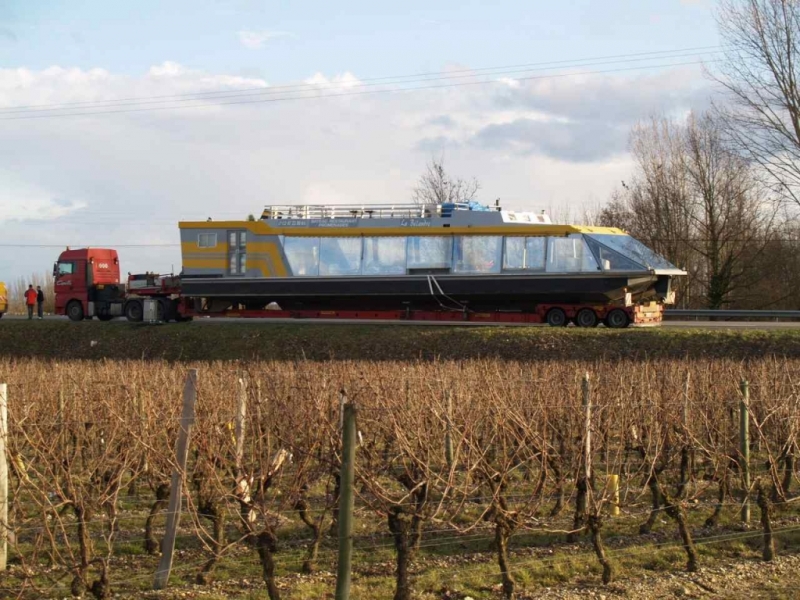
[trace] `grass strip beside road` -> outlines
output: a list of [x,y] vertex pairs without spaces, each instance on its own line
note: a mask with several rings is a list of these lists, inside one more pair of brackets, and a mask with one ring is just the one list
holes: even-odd
[[767,330],[633,329],[614,331],[603,329],[563,329],[511,327],[409,327],[405,326],[324,324],[279,324],[258,322],[208,323],[198,322],[162,325],[119,323],[20,320],[0,322],[0,357],[35,357],[55,359],[160,359],[184,361],[269,359],[280,360],[451,360],[485,358],[513,360],[545,360],[649,359],[694,357],[743,359],[767,355],[800,357],[800,330]]

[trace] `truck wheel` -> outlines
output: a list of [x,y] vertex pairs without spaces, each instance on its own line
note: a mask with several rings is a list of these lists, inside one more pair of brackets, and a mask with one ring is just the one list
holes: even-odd
[[143,306],[140,300],[131,300],[126,303],[125,308],[125,315],[128,321],[134,322],[138,322],[142,321],[143,317]]
[[70,320],[75,321],[82,321],[84,318],[84,311],[82,305],[79,301],[74,300],[69,302],[66,308],[66,313]]
[[629,322],[629,318],[626,312],[620,309],[612,309],[607,315],[605,321],[606,326],[610,328],[624,328],[628,326]]
[[563,327],[567,325],[567,317],[565,311],[559,308],[553,308],[548,311],[546,318],[546,322],[552,327]]
[[157,302],[156,312],[157,310],[156,321],[165,323],[169,321],[171,316],[167,304],[163,299],[159,299]]
[[585,308],[580,310],[577,314],[575,319],[575,323],[580,327],[587,328],[591,328],[595,327],[598,323],[598,319],[596,314],[591,308]]

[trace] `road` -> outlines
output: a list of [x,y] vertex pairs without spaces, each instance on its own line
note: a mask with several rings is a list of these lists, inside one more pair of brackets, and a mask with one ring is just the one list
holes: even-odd
[[[280,319],[276,318],[258,319],[224,318],[204,319],[195,319],[194,324],[210,324],[243,322],[263,324],[270,323],[312,325],[316,324],[361,325],[368,324],[390,326],[459,326],[482,327],[502,326],[515,327],[545,327],[545,325],[480,323],[447,322],[429,321],[400,321],[325,319]],[[661,327],[668,329],[685,329],[728,330],[739,329],[762,330],[800,329],[800,321],[789,322],[785,321],[682,321],[666,320]],[[0,327],[4,321],[18,321],[27,320],[27,316],[11,315],[6,314],[0,321]],[[46,321],[59,321],[67,323],[68,318],[60,316],[45,316]],[[109,323],[128,323],[126,319],[115,319]]]

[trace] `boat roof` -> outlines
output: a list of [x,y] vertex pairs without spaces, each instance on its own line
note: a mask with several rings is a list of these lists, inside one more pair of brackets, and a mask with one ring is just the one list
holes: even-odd
[[219,221],[179,222],[180,229],[246,229],[258,234],[343,236],[352,235],[408,235],[408,229],[414,230],[414,235],[469,234],[498,234],[567,235],[571,233],[599,233],[624,236],[624,231],[617,228],[556,224],[543,212],[505,210],[499,204],[489,207],[473,202],[458,203],[420,204],[322,205],[271,205],[265,207],[258,221]]

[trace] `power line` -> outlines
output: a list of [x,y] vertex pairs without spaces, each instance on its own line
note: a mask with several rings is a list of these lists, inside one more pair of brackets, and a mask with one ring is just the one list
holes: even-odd
[[[209,108],[236,105],[272,103],[292,101],[315,100],[338,97],[430,90],[489,84],[505,84],[505,82],[494,80],[485,80],[442,84],[402,88],[371,90],[363,90],[352,92],[332,93],[301,96],[289,96],[278,98],[265,98],[253,100],[239,100],[227,102],[195,104],[191,105],[126,108],[119,110],[86,111],[80,112],[53,114],[35,114],[7,117],[0,117],[0,121],[24,120],[50,118],[90,116],[139,112],[148,112],[162,110],[174,110],[190,108]],[[648,69],[665,68],[705,64],[704,61],[687,61],[689,62],[668,63],[609,69],[523,77],[514,78],[517,82],[613,73]]]
[[[439,72],[429,72],[406,75],[385,76],[361,79],[356,85],[374,85],[378,83],[412,83],[416,80],[424,81],[462,77],[473,77],[483,74],[502,74],[509,69],[560,68],[572,66],[591,66],[595,64],[606,64],[595,61],[629,62],[644,60],[659,60],[699,55],[703,53],[717,54],[724,51],[723,46],[713,45],[667,50],[602,56],[577,59],[528,63],[489,67],[453,70],[445,73]],[[66,107],[83,107],[91,108],[104,105],[111,106],[120,103],[148,103],[154,101],[167,102],[185,98],[192,100],[207,96],[211,99],[230,94],[266,93],[264,92],[279,93],[283,90],[314,89],[319,85],[306,81],[305,83],[201,92],[120,98],[115,99],[27,105],[20,105],[0,108],[0,113],[9,113],[51,110],[62,110]]]

